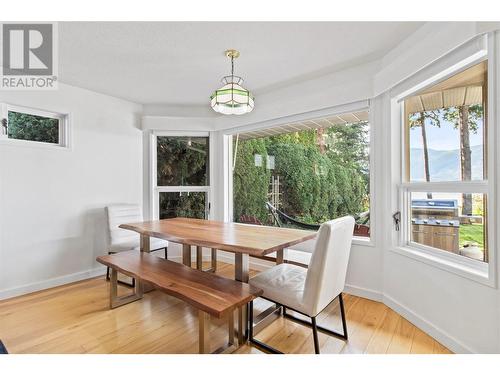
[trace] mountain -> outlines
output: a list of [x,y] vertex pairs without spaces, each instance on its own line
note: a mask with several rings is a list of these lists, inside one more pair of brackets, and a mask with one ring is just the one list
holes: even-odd
[[[440,150],[428,149],[429,156],[430,178],[431,181],[453,181],[460,180],[460,150]],[[410,172],[412,181],[425,181],[424,166],[423,149],[419,148],[410,148],[410,154],[411,168]],[[472,180],[481,180],[483,177],[483,145],[471,146]]]

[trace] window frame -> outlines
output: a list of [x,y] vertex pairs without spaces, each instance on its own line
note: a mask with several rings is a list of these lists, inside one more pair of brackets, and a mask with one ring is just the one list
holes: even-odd
[[2,119],[8,119],[8,112],[16,112],[25,114],[50,118],[58,120],[58,143],[53,143],[37,141],[9,138],[8,134],[3,134],[3,127],[0,134],[0,142],[14,145],[34,147],[65,149],[70,149],[70,127],[69,114],[50,111],[16,105],[5,103],[0,103],[0,111]]
[[224,221],[229,222],[233,222],[233,173],[232,169],[233,163],[233,136],[240,133],[281,126],[292,122],[303,121],[353,112],[368,110],[369,114],[368,123],[370,127],[370,140],[369,144],[370,150],[369,158],[370,192],[370,237],[353,236],[353,245],[365,246],[375,248],[376,243],[378,223],[377,216],[376,188],[376,176],[380,176],[379,170],[374,163],[378,151],[375,147],[375,142],[378,132],[373,125],[374,123],[374,114],[369,100],[363,100],[347,104],[340,105],[320,110],[303,113],[274,119],[225,130],[222,135],[224,139],[224,199]]
[[[152,220],[159,220],[159,197],[161,192],[180,192],[178,193],[202,192],[206,194],[207,218],[211,220],[213,209],[211,203],[213,180],[213,167],[214,155],[213,138],[209,132],[188,131],[186,132],[164,131],[152,131],[150,134],[150,184],[150,211]],[[204,137],[208,138],[209,146],[209,158],[208,185],[198,186],[162,186],[157,184],[157,137],[185,137],[187,136],[196,137]]]
[[[395,155],[399,155],[399,176],[396,180],[397,208],[401,213],[400,230],[395,237],[395,243],[390,249],[395,252],[436,267],[492,287],[496,286],[496,213],[496,193],[495,182],[497,178],[495,156],[494,152],[499,132],[491,125],[497,121],[495,114],[495,97],[496,77],[494,35],[482,36],[472,42],[485,48],[467,56],[460,55],[463,51],[468,49],[471,45],[463,46],[463,50],[459,49],[449,55],[455,54],[461,57],[458,62],[455,56],[446,56],[436,65],[440,65],[441,69],[429,78],[429,73],[421,72],[410,78],[415,87],[406,90],[398,96],[394,95],[391,99],[391,107],[393,126],[393,135],[398,134],[394,139],[400,141]],[[486,136],[484,145],[485,151],[486,174],[485,179],[478,181],[412,182],[408,181],[409,171],[409,163],[407,149],[407,131],[404,107],[404,100],[409,97],[421,91],[463,71],[485,60],[487,61],[487,95],[485,132]],[[411,241],[411,217],[410,196],[412,192],[474,193],[486,195],[484,227],[488,252],[488,263],[479,261]],[[420,83],[415,82],[415,78],[420,76]],[[446,63],[447,68],[443,68],[443,59]]]

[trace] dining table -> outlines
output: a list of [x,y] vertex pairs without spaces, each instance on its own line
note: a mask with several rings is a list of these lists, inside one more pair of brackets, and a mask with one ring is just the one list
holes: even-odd
[[[182,245],[182,263],[190,268],[192,264],[191,257],[192,247],[196,247],[197,253],[197,267],[200,268],[201,262],[202,248],[212,248],[212,254],[216,255],[218,249],[234,254],[234,280],[248,283],[249,276],[250,257],[273,259],[277,265],[284,262],[284,249],[316,237],[315,231],[228,222],[192,218],[176,217],[167,219],[121,224],[120,228],[134,231],[140,234],[140,250],[144,252],[150,252],[150,238],[153,237],[162,239]],[[271,322],[273,313],[277,313],[278,307],[270,307],[256,317],[256,325],[254,329],[256,333],[265,326],[264,320]],[[246,311],[244,316],[238,318],[246,320]],[[275,252],[275,257],[268,257]]]

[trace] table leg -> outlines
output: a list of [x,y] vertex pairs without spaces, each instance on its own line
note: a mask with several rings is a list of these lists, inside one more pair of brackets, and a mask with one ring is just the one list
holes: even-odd
[[148,235],[142,234],[140,236],[140,249],[142,252],[146,252],[149,253],[150,251],[150,238]]
[[189,267],[191,267],[191,246],[187,244],[183,244],[183,249],[182,260],[183,264]]
[[235,280],[240,281],[246,283],[248,283],[249,277],[249,254],[235,253]]
[[[235,253],[235,280],[243,282],[248,284],[249,276],[249,254]],[[245,305],[242,308],[238,310],[238,333],[239,343],[243,344],[247,335],[247,309]]]
[[284,249],[280,249],[276,251],[276,264],[282,264],[284,261]]
[[211,272],[216,272],[217,268],[217,249],[213,248],[211,250]]
[[203,258],[202,260],[203,253],[202,248],[201,246],[197,246],[196,249],[196,268],[199,270],[203,270]]
[[[141,233],[140,238],[140,251],[143,252],[150,253],[151,248],[150,247],[150,236]],[[136,280],[135,284],[139,286],[143,292],[149,292],[153,290],[154,289],[151,284],[147,283],[143,283],[138,280]]]

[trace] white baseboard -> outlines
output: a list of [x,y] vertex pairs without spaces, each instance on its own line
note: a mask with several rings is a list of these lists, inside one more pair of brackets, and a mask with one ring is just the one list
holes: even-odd
[[364,298],[372,300],[379,302],[383,302],[383,293],[380,292],[372,289],[355,286],[350,284],[346,284],[344,288],[344,292],[355,296]]
[[477,353],[466,345],[419,315],[405,306],[401,304],[391,297],[384,294],[382,302],[390,308],[399,314],[443,345],[455,353],[463,354],[472,353]]
[[106,273],[106,269],[103,265],[96,268],[67,275],[20,286],[10,289],[0,290],[0,300],[6,299],[30,293],[63,285],[66,284],[91,278],[103,275]]

